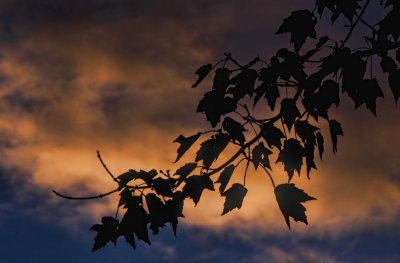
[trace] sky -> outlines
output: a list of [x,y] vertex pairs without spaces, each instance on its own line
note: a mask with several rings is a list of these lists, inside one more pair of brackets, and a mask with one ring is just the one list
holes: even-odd
[[[206,191],[196,208],[191,200],[185,200],[184,218],[180,220],[177,239],[169,228],[162,229],[159,235],[151,237],[153,245],[141,244],[134,251],[121,237],[116,248],[110,244],[95,253],[90,252],[95,234],[88,229],[104,216],[114,214],[118,195],[96,200],[79,202],[59,198],[52,193],[53,189],[69,195],[82,196],[108,192],[116,187],[95,156],[98,149],[109,169],[117,175],[129,170],[176,169],[178,164],[173,164],[178,144],[172,142],[181,134],[188,136],[210,128],[203,115],[196,112],[198,102],[209,88],[210,77],[196,89],[190,88],[196,79],[195,71],[199,66],[221,60],[225,52],[231,52],[236,59],[244,63],[258,56],[267,60],[281,47],[290,47],[289,35],[275,33],[284,19],[295,9],[313,8],[313,1],[276,0],[220,1],[95,0],[81,1],[51,0],[1,0],[0,8],[0,262],[303,262],[400,262],[400,230],[400,112],[388,87],[382,87],[386,98],[377,100],[377,118],[363,107],[355,111],[351,101],[343,95],[340,107],[332,110],[331,115],[342,124],[344,136],[339,137],[338,151],[334,156],[327,138],[323,162],[317,161],[318,170],[312,170],[310,181],[304,175],[294,177],[293,182],[318,200],[305,203],[309,224],[293,223],[289,232],[276,202],[272,186],[264,174],[251,168],[246,179],[247,194],[241,208],[221,217],[224,200],[216,192]],[[322,21],[321,35],[329,34],[343,40],[347,32],[339,27],[330,27],[329,17]],[[274,165],[272,174],[277,184],[287,181],[282,165]],[[375,9],[367,14],[373,21],[386,12]],[[194,160],[194,149],[184,156],[180,164]],[[385,79],[376,67],[373,72],[378,79]],[[349,43],[356,46],[358,31]],[[234,180],[241,181],[242,177],[238,175]],[[321,124],[324,133],[328,128]],[[338,25],[345,23],[339,19]]]

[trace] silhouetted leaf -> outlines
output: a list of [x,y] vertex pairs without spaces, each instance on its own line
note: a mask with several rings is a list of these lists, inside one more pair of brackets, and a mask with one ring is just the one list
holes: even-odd
[[388,80],[390,88],[393,94],[395,100],[397,103],[397,101],[400,96],[400,69],[397,69],[395,70],[389,74]]
[[215,161],[223,150],[224,150],[230,140],[230,136],[226,134],[222,133],[218,133],[218,134],[212,136],[211,139],[207,140],[202,143],[200,148],[197,153],[195,160],[197,162],[201,160],[203,161],[203,165],[209,168],[213,161]]
[[180,176],[177,184],[180,185],[180,183],[184,181],[189,174],[197,167],[197,163],[188,163],[176,170],[175,174]]
[[296,106],[296,102],[292,99],[282,99],[281,104],[281,109],[280,113],[281,113],[283,119],[283,123],[287,126],[289,131],[291,130],[291,128],[295,121],[295,119],[301,116],[299,111],[297,107]]
[[212,180],[207,176],[203,175],[195,175],[190,177],[185,180],[186,184],[183,188],[183,196],[191,198],[194,202],[196,206],[199,201],[202,193],[204,189],[208,189],[214,192],[214,188]]
[[396,48],[396,52],[395,55],[396,59],[400,64],[400,48],[398,48],[397,50]]
[[178,154],[176,159],[175,162],[177,162],[183,155],[194,143],[200,136],[201,134],[199,131],[197,134],[186,138],[182,135],[179,135],[177,139],[174,140],[174,142],[178,142],[180,145],[180,146],[177,151]]
[[270,163],[268,157],[268,155],[272,154],[272,152],[264,146],[263,142],[262,142],[253,148],[252,153],[252,160],[256,170],[257,168],[260,163],[265,167],[270,168]]
[[238,101],[246,95],[252,96],[254,89],[255,82],[258,76],[257,71],[253,69],[249,69],[248,68],[244,69],[231,80],[231,82],[236,85],[232,88],[228,90],[228,94],[229,93],[233,94],[234,101]]
[[223,215],[229,212],[235,208],[236,208],[240,209],[242,205],[243,200],[247,192],[247,190],[243,185],[236,183],[234,184],[233,184],[231,188],[230,188],[224,192],[224,196],[226,197],[222,214]]
[[204,112],[208,121],[209,121],[213,128],[219,123],[221,116],[222,116],[235,110],[237,106],[234,99],[230,97],[224,97],[224,93],[222,93],[218,90],[214,90],[209,92],[205,93],[203,99],[199,103],[197,110],[197,112]]
[[321,133],[322,132],[317,132],[316,136],[317,140],[317,142],[319,153],[320,158],[322,161],[322,157],[324,150],[324,139]]
[[375,78],[373,79],[365,79],[363,80],[363,84],[359,89],[358,96],[358,100],[356,106],[356,108],[364,103],[366,104],[368,110],[369,109],[376,117],[376,99],[379,97],[384,97],[383,93],[376,79]]
[[126,186],[126,184],[137,177],[137,172],[133,170],[129,170],[129,171],[118,176],[118,181],[120,189],[121,189]]
[[296,121],[295,126],[295,131],[299,136],[302,140],[303,142],[308,141],[314,141],[315,139],[315,133],[319,128],[316,127],[310,124],[309,123],[306,119],[305,121]]
[[284,19],[283,23],[278,30],[276,34],[283,33],[287,33],[285,32],[291,33],[291,43],[294,43],[294,45],[296,52],[300,50],[305,41],[307,37],[316,38],[316,32],[314,28],[317,22],[315,16],[308,10],[299,10],[291,13],[291,14],[288,18]]
[[309,179],[309,174],[311,170],[311,168],[317,169],[317,168],[314,161],[314,154],[315,140],[307,140],[305,143],[304,151],[306,159],[307,176]]
[[395,62],[391,57],[387,56],[383,56],[381,60],[380,65],[384,73],[389,73],[396,69],[397,67],[396,63]]
[[154,179],[153,182],[153,187],[157,194],[161,195],[165,197],[170,197],[174,194],[173,193],[172,191],[174,186],[175,186],[176,180],[171,178],[166,179],[158,177],[159,178]]
[[237,141],[243,144],[245,140],[245,138],[242,132],[247,130],[238,122],[229,117],[225,117],[222,126],[226,132],[230,135],[233,141]]
[[196,70],[195,74],[199,75],[198,76],[197,82],[192,85],[193,88],[197,86],[208,74],[212,69],[212,65],[210,64],[209,64],[201,66],[199,69]]
[[292,76],[297,82],[302,82],[306,79],[307,75],[303,70],[304,66],[304,64],[303,66],[304,60],[298,54],[290,51],[286,48],[282,48],[277,51],[276,56],[282,58],[283,60],[280,64],[279,74],[281,78],[287,81],[289,81]]
[[284,141],[284,145],[283,149],[279,152],[278,158],[276,162],[282,162],[284,165],[284,169],[287,173],[289,178],[288,182],[292,179],[294,170],[296,170],[300,176],[300,173],[301,167],[303,163],[302,159],[305,154],[305,149],[301,146],[299,141],[295,139],[289,139]]
[[148,237],[148,233],[147,226],[150,220],[149,216],[143,208],[141,198],[136,195],[129,200],[125,206],[128,208],[121,221],[118,227],[118,236],[124,236],[127,242],[134,248],[136,248],[135,244],[134,233],[138,238],[140,240],[142,240],[150,245],[151,243]]
[[378,34],[378,38],[381,39],[385,39],[392,35],[396,42],[397,41],[398,41],[400,34],[400,27],[398,26],[400,23],[400,8],[396,7],[398,8],[392,8],[392,9],[381,21],[377,23],[379,25]]
[[363,79],[366,69],[366,63],[364,60],[357,57],[353,55],[348,58],[344,64],[341,72],[342,78],[342,92],[347,92],[349,96],[353,99],[353,100],[357,105],[359,87],[363,86],[362,85]]
[[126,204],[132,197],[132,191],[128,188],[127,187],[123,189],[120,194],[120,198],[119,202],[118,207]]
[[340,123],[334,120],[330,120],[329,123],[330,132],[333,146],[333,153],[336,153],[337,151],[337,135],[343,135],[343,131],[341,127]]
[[157,234],[159,231],[159,227],[164,227],[166,222],[168,222],[168,217],[167,210],[164,204],[159,197],[152,193],[150,193],[146,195],[146,202],[149,212],[150,225],[150,229],[152,229],[153,234]]
[[257,87],[254,91],[254,93],[256,93],[254,100],[253,108],[259,100],[263,95],[267,100],[268,104],[273,112],[273,109],[274,111],[276,101],[279,96],[280,98],[279,90],[277,86],[277,79],[278,77],[275,71],[270,67],[266,68],[261,69],[259,74],[259,78],[262,82],[262,84]]
[[361,8],[359,4],[356,2],[358,2],[362,0],[347,0],[343,1],[331,0],[316,0],[316,5],[318,8],[318,12],[321,16],[322,14],[324,9],[326,8],[330,10],[333,14],[332,13],[331,19],[332,23],[334,23],[340,15],[341,14],[342,14],[350,21],[352,21],[353,17],[357,15],[357,9]]
[[216,71],[213,82],[213,87],[211,87],[219,93],[217,94],[225,94],[225,92],[230,82],[230,71],[226,68],[220,68],[216,70]]
[[103,217],[101,221],[102,224],[96,224],[91,227],[90,230],[93,230],[97,232],[97,234],[95,238],[95,242],[91,252],[93,252],[103,247],[110,241],[114,243],[115,246],[116,244],[116,240],[118,236],[117,233],[117,229],[119,222],[118,220],[112,217],[108,216],[107,217]]
[[157,171],[154,169],[153,169],[148,172],[141,170],[140,171],[135,173],[135,179],[141,179],[149,186],[153,185],[152,184],[153,178],[157,175]]
[[166,201],[165,204],[168,222],[172,225],[172,227],[175,237],[176,235],[177,228],[178,222],[178,217],[184,217],[184,215],[182,214],[184,198],[183,194],[181,191],[177,191],[176,193],[175,191],[173,198],[169,200]]
[[283,138],[285,137],[281,130],[275,127],[273,124],[267,123],[268,124],[263,124],[261,127],[261,132],[262,136],[265,140],[267,143],[269,147],[275,146],[279,149],[281,149],[281,138]]
[[302,190],[297,188],[294,184],[290,183],[286,184],[281,184],[276,187],[274,191],[280,209],[290,230],[290,224],[289,217],[292,217],[296,222],[300,221],[308,225],[307,218],[305,213],[306,209],[301,203],[311,200],[317,200],[307,194]]
[[216,183],[220,183],[220,185],[219,190],[221,195],[223,194],[228,183],[232,175],[235,168],[235,166],[234,165],[230,165],[226,167],[225,167],[223,171],[221,173],[219,177],[216,182]]

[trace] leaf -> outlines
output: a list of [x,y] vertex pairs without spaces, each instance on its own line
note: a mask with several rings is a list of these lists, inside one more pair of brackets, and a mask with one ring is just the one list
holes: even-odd
[[271,168],[270,165],[269,158],[268,160],[268,155],[272,154],[272,151],[271,151],[264,146],[263,141],[253,148],[252,153],[252,160],[256,170],[258,166],[261,163],[264,167]]
[[118,236],[117,233],[117,229],[119,222],[118,220],[112,217],[108,216],[107,217],[103,217],[101,221],[102,224],[96,224],[91,227],[90,230],[93,230],[97,232],[97,234],[95,238],[95,242],[91,252],[93,252],[103,247],[110,241],[114,243],[115,246],[116,244],[116,240]]
[[332,24],[333,23],[334,23],[340,15],[341,14],[342,14],[350,21],[352,21],[353,17],[357,15],[357,9],[361,8],[359,4],[357,2],[361,0],[347,0],[343,1],[329,0],[316,0],[316,4],[315,4],[318,9],[318,12],[321,16],[325,8],[329,9],[333,13],[331,17]]
[[395,40],[396,42],[399,38],[400,34],[400,29],[398,26],[400,23],[400,8],[396,7],[398,8],[393,7],[391,11],[379,22],[377,24],[379,25],[378,34],[378,39],[387,39],[391,34]]
[[315,140],[311,141],[312,140],[309,140],[305,142],[305,148],[304,146],[305,152],[307,173],[307,177],[310,178],[309,175],[311,168],[317,169],[317,168],[314,161],[314,154]]
[[146,203],[149,211],[150,229],[152,229],[152,231],[154,235],[158,233],[159,233],[159,229],[160,227],[164,227],[166,222],[168,221],[168,216],[166,208],[164,204],[159,197],[157,197],[154,193],[150,193],[146,195]]
[[141,170],[135,174],[135,179],[142,179],[148,186],[152,186],[153,178],[157,175],[157,171],[154,169],[153,169],[148,172]]
[[177,191],[176,193],[175,191],[173,198],[169,200],[166,201],[165,204],[167,215],[167,220],[172,226],[173,231],[175,236],[176,236],[176,232],[178,223],[178,217],[184,217],[184,215],[182,214],[184,198],[182,193],[181,191]]
[[120,198],[118,206],[119,207],[126,204],[132,197],[132,191],[128,188],[127,187],[123,189],[120,194]]
[[234,165],[230,165],[226,167],[225,167],[223,171],[221,173],[219,177],[216,182],[216,183],[220,183],[220,187],[219,188],[220,193],[222,196],[228,183],[232,175],[235,168],[235,166]]
[[285,140],[283,149],[279,152],[278,158],[276,162],[282,162],[284,165],[284,169],[287,173],[289,178],[288,182],[292,179],[294,170],[296,170],[300,176],[300,173],[301,167],[303,163],[302,159],[305,154],[305,149],[301,146],[299,141],[295,139],[287,139],[289,140]]
[[389,74],[388,80],[390,88],[393,94],[395,100],[397,103],[397,101],[400,96],[400,69],[397,69],[395,70]]
[[212,69],[212,65],[210,64],[209,64],[201,66],[199,69],[196,70],[195,74],[199,75],[197,80],[192,86],[193,88],[197,87],[197,86],[208,74]]
[[216,71],[213,82],[213,87],[212,87],[217,93],[222,95],[225,94],[227,88],[230,82],[230,71],[226,68],[220,68],[216,70]]
[[127,242],[134,248],[136,248],[134,234],[138,237],[138,239],[143,241],[150,245],[151,243],[148,236],[147,224],[148,224],[150,220],[149,216],[144,209],[141,203],[142,203],[141,198],[137,196],[133,196],[127,203],[124,207],[128,208],[121,221],[119,225],[117,230],[118,236],[124,236]]
[[381,60],[380,65],[384,73],[389,73],[396,69],[397,67],[397,66],[394,60],[390,57],[386,55],[387,56],[383,56]]
[[203,161],[203,165],[209,168],[213,161],[215,161],[223,150],[224,150],[230,140],[230,136],[226,134],[222,133],[217,133],[219,134],[214,135],[208,140],[207,140],[202,143],[201,144],[200,148],[197,153],[195,160],[197,162],[201,160]]
[[182,135],[179,135],[177,139],[174,140],[174,142],[178,142],[180,145],[177,151],[178,154],[176,159],[175,162],[176,163],[183,155],[194,143],[200,136],[203,133],[199,132],[197,134],[186,138]]
[[342,77],[342,92],[347,92],[348,94],[353,100],[357,104],[358,102],[358,89],[362,86],[363,78],[365,74],[366,68],[366,62],[363,60],[355,56],[350,56],[345,62],[342,69],[341,73]]
[[242,144],[244,143],[245,139],[244,134],[243,136],[243,131],[246,131],[242,125],[238,122],[229,117],[225,117],[222,126],[226,132],[230,135],[233,141],[237,141]]
[[290,230],[290,224],[289,217],[292,217],[296,222],[300,221],[308,225],[307,218],[305,213],[306,209],[301,203],[311,200],[317,200],[307,194],[302,190],[295,187],[295,185],[291,183],[286,184],[281,184],[276,187],[274,191],[280,209]]
[[153,185],[152,185],[157,194],[158,194],[165,197],[171,197],[173,196],[173,192],[172,191],[175,185],[176,181],[175,179],[170,178],[166,179],[158,177],[159,178],[154,179],[153,181]]
[[275,146],[279,149],[281,149],[282,144],[281,143],[281,138],[283,138],[285,137],[281,130],[280,129],[275,127],[273,124],[269,123],[261,125],[261,134],[267,143],[269,147]]
[[207,176],[203,175],[195,175],[190,177],[185,180],[186,184],[183,188],[183,196],[191,198],[194,202],[196,206],[199,201],[202,193],[204,189],[208,189],[214,192],[214,188],[212,180]]
[[337,151],[337,135],[343,135],[343,131],[341,127],[340,123],[334,120],[329,120],[329,125],[330,131],[333,147],[333,153],[336,153]]
[[395,55],[396,59],[400,64],[400,48],[398,48],[397,50],[396,48],[396,52]]
[[222,214],[223,215],[231,211],[235,208],[236,208],[240,209],[242,205],[243,200],[247,192],[247,190],[243,185],[236,183],[232,185],[232,187],[225,191],[224,194],[226,198],[225,200],[224,207]]
[[121,189],[126,186],[126,184],[137,177],[137,172],[133,170],[129,170],[128,172],[122,174],[117,177],[119,186],[120,188]]
[[322,157],[324,150],[324,139],[321,133],[322,132],[317,132],[316,136],[317,140],[317,144],[319,152],[320,158],[322,161]]
[[224,97],[225,93],[218,90],[212,90],[212,91],[205,93],[203,98],[199,103],[197,110],[197,112],[204,112],[206,115],[207,120],[208,120],[213,128],[219,123],[221,116],[222,116],[235,110],[237,106],[236,102],[233,98],[229,97]]
[[316,34],[315,27],[317,21],[314,15],[308,10],[299,10],[291,13],[289,17],[285,18],[282,25],[278,28],[277,34],[284,33],[291,33],[291,43],[294,43],[295,51],[298,52],[304,43],[307,37],[316,38]]
[[245,68],[231,80],[231,82],[236,85],[232,88],[227,91],[232,94],[235,101],[238,101],[246,95],[252,96],[253,94],[255,82],[258,76],[257,71],[253,69],[251,69]]
[[295,131],[299,136],[302,140],[303,142],[308,141],[314,141],[315,139],[315,132],[320,129],[310,124],[309,123],[306,119],[305,121],[297,121],[295,124]]
[[281,108],[280,112],[282,116],[283,120],[283,123],[287,126],[289,131],[291,130],[291,128],[295,121],[295,119],[301,116],[299,111],[297,107],[296,106],[296,102],[292,99],[282,99],[281,104]]
[[358,101],[356,105],[356,108],[364,103],[366,104],[367,109],[369,109],[376,117],[376,101],[378,97],[384,98],[384,95],[376,79],[375,78],[373,79],[367,79],[363,80],[363,84],[360,88],[358,94]]
[[188,163],[176,170],[175,174],[180,176],[177,184],[180,185],[180,183],[184,181],[189,174],[197,167],[197,163]]

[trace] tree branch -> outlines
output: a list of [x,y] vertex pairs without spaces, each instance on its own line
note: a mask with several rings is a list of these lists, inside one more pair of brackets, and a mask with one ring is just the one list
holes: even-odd
[[75,197],[67,196],[58,192],[54,190],[52,192],[58,196],[66,199],[73,200],[86,200],[102,198],[111,194],[115,192],[119,191],[119,188],[117,188],[107,193],[94,196],[84,197]]
[[119,185],[119,182],[117,178],[111,173],[103,161],[100,154],[98,150],[97,151],[97,156],[100,161],[105,169],[111,177],[112,177],[113,181],[117,182]]

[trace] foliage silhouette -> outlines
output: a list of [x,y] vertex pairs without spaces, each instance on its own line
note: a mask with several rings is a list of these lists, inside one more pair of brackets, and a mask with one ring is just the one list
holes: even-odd
[[[257,57],[244,65],[235,60],[230,53],[225,53],[224,58],[214,65],[208,64],[200,67],[195,73],[199,76],[192,87],[196,87],[215,70],[211,90],[206,92],[198,105],[197,112],[204,113],[211,126],[216,129],[189,136],[179,135],[174,142],[179,143],[175,163],[203,136],[212,133],[201,142],[194,162],[185,164],[175,171],[141,171],[131,170],[116,177],[109,171],[98,153],[98,158],[110,176],[117,184],[117,188],[107,193],[96,196],[78,198],[66,196],[54,191],[59,196],[70,199],[93,199],[119,192],[120,198],[115,217],[105,216],[100,223],[89,228],[97,233],[92,251],[100,249],[110,241],[116,244],[117,238],[122,236],[135,249],[135,237],[150,245],[148,228],[155,234],[169,222],[176,236],[178,217],[182,217],[184,200],[189,197],[197,205],[204,190],[214,191],[213,175],[218,174],[219,192],[225,199],[222,215],[242,206],[247,190],[244,184],[248,167],[251,162],[257,170],[260,166],[271,181],[278,205],[290,230],[290,218],[307,224],[306,208],[300,203],[316,200],[290,182],[296,170],[299,176],[305,162],[308,179],[313,168],[317,169],[314,159],[316,147],[322,161],[326,133],[319,128],[322,121],[328,121],[333,153],[337,152],[338,136],[344,134],[340,123],[328,116],[334,104],[337,108],[340,104],[340,90],[352,99],[356,110],[363,105],[376,116],[376,100],[384,97],[379,81],[367,72],[367,65],[372,65],[372,57],[380,57],[379,64],[383,74],[388,77],[388,83],[396,103],[400,95],[400,26],[400,1],[391,0],[381,1],[379,7],[390,10],[377,24],[366,21],[364,15],[370,5],[370,0],[315,0],[314,10],[303,9],[292,12],[279,27],[277,34],[289,33],[293,48],[281,48],[270,58],[269,63]],[[329,15],[334,27],[341,16],[346,24],[347,35],[340,42],[328,35],[318,36],[316,27],[325,14]],[[278,155],[276,162],[281,162],[288,177],[288,182],[276,186],[271,173],[270,157],[274,152]],[[356,28],[363,27],[364,37],[359,42],[365,41],[367,46],[351,48],[347,43]],[[229,145],[239,148],[232,156],[216,168],[212,166]],[[236,169],[243,161],[246,165],[242,184],[234,183],[226,190],[233,175],[237,176]],[[254,118],[254,108],[263,98],[270,108],[263,108],[266,119]],[[120,222],[117,215],[120,206],[125,212]],[[253,110],[249,109],[248,104],[253,105]],[[306,42],[313,48],[307,49]],[[279,110],[274,111],[279,104]]]

